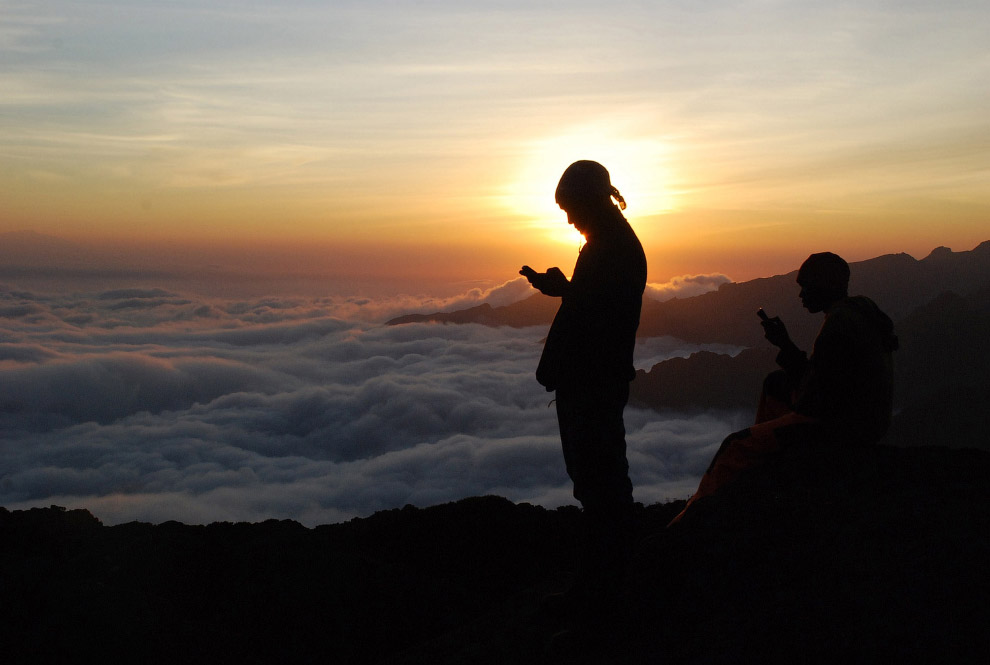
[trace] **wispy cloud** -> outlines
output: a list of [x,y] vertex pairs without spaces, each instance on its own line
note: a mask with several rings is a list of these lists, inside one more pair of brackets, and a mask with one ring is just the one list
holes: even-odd
[[[45,150],[62,149],[73,164],[87,151],[111,162],[103,172],[163,188],[267,186],[332,187],[331,199],[342,204],[359,193],[367,206],[384,193],[367,182],[385,179],[406,198],[432,183],[455,181],[476,199],[492,188],[474,159],[495,159],[503,169],[529,157],[522,151],[528,142],[553,135],[556,128],[589,125],[608,130],[611,117],[635,107],[650,123],[621,131],[645,151],[664,145],[678,165],[677,182],[660,184],[713,195],[712,185],[829,159],[836,146],[867,141],[881,132],[892,144],[959,123],[984,129],[986,69],[980,51],[988,9],[978,3],[870,5],[813,3],[717,2],[700,5],[620,3],[605,8],[589,3],[417,3],[415,7],[389,2],[204,7],[201,3],[53,3],[5,7],[0,49],[11,55],[0,69],[5,94],[0,101],[17,132],[0,132],[0,145],[34,164],[48,162]],[[747,187],[726,188],[721,206],[747,200]],[[433,198],[447,194],[434,184]],[[863,182],[862,174],[841,181]]]

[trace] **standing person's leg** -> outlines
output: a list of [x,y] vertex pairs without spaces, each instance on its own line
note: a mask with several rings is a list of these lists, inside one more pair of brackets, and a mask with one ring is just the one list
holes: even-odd
[[557,409],[563,450],[568,473],[574,483],[574,496],[583,504],[586,535],[586,546],[582,568],[582,583],[592,587],[589,592],[599,594],[617,592],[634,535],[634,522],[632,485],[628,472],[624,426],[622,416],[628,396],[628,383],[590,391],[557,390]]

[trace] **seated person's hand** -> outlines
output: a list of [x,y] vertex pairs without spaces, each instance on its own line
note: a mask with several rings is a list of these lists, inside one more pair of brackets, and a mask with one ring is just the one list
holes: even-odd
[[772,344],[780,348],[788,347],[793,345],[785,325],[779,317],[774,317],[761,322],[765,332],[766,339]]
[[559,268],[555,267],[550,268],[544,273],[538,273],[527,266],[523,266],[519,273],[525,276],[532,285],[544,294],[549,296],[560,297],[564,295],[570,286],[570,283]]

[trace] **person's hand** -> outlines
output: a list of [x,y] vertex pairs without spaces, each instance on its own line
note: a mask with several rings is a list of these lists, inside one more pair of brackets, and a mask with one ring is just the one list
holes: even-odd
[[761,322],[765,332],[765,337],[770,343],[779,348],[785,348],[793,345],[785,325],[779,317],[773,317]]
[[519,273],[525,276],[532,285],[544,294],[549,296],[560,297],[564,295],[570,286],[570,283],[559,268],[555,267],[550,268],[544,273],[538,273],[528,266],[523,266]]

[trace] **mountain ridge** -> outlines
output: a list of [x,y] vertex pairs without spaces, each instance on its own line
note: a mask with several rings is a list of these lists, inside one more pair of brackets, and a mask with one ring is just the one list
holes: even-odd
[[[762,328],[753,325],[756,310],[761,307],[785,320],[796,342],[808,344],[817,332],[818,323],[804,312],[797,296],[796,269],[790,273],[719,285],[717,290],[695,296],[659,301],[644,299],[638,336],[645,337],[669,335],[693,343],[723,343],[749,347],[763,344]],[[920,261],[905,253],[889,254],[851,264],[850,293],[868,295],[895,320],[947,290],[965,295],[990,283],[990,243],[988,239],[969,251],[954,252],[944,247],[937,248]],[[537,293],[525,299],[507,306],[493,307],[477,306],[467,310],[406,315],[389,320],[386,325],[429,322],[446,323],[477,323],[485,325],[519,327],[550,324],[559,303],[558,299]]]

